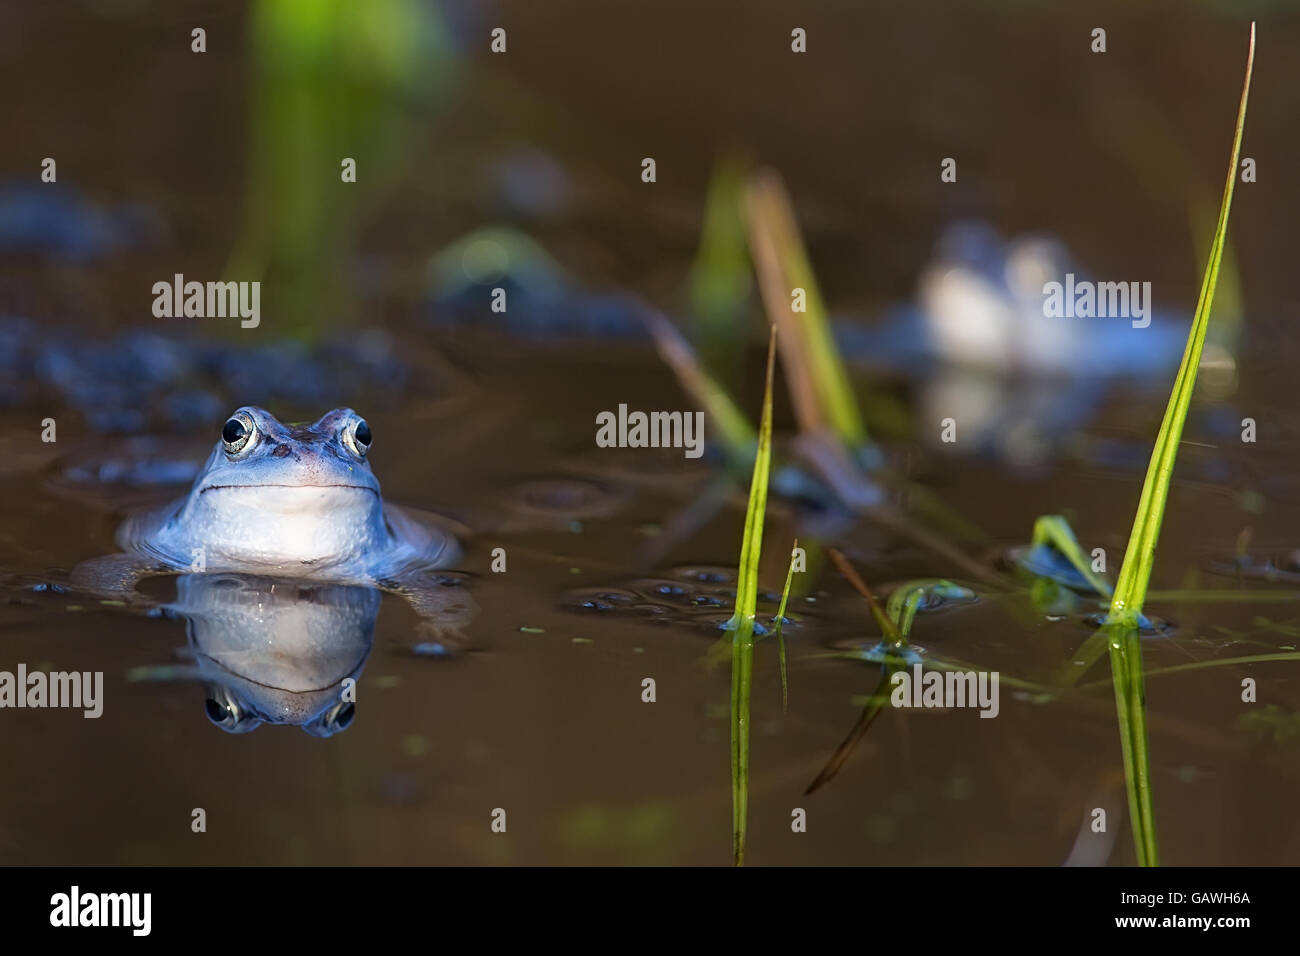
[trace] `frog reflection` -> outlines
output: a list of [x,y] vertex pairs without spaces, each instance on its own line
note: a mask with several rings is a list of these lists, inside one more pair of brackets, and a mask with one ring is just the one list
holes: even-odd
[[178,597],[164,609],[186,620],[189,647],[194,657],[194,674],[208,689],[204,709],[212,723],[230,733],[246,733],[265,723],[296,725],[314,736],[327,737],[347,728],[355,719],[355,694],[349,692],[362,670],[372,646],[381,592],[369,587],[326,584],[231,573],[182,575],[177,579]]

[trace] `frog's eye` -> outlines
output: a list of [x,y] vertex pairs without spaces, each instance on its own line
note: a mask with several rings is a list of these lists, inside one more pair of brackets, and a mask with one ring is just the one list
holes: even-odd
[[356,713],[355,704],[351,702],[340,701],[312,722],[302,725],[304,731],[313,736],[322,737],[328,737],[347,729],[353,721]]
[[224,450],[231,455],[237,454],[246,449],[253,441],[256,431],[256,427],[251,417],[243,412],[238,412],[226,421],[221,434]]
[[205,713],[213,724],[225,731],[239,734],[246,733],[260,725],[261,720],[250,714],[244,715],[231,696],[219,688],[210,691],[205,703]]
[[205,710],[208,717],[214,724],[221,725],[228,723],[234,723],[237,719],[227,705],[222,701],[214,697],[209,697],[205,703]]
[[352,722],[355,716],[355,705],[349,702],[338,711],[333,717],[331,723],[336,730],[342,730],[347,728]]
[[360,458],[365,458],[372,441],[372,434],[370,428],[364,419],[357,418],[345,425],[342,435],[342,440],[346,447]]

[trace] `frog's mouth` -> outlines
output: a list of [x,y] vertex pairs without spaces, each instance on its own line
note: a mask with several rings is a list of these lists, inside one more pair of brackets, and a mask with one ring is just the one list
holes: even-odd
[[351,489],[369,492],[378,496],[376,488],[361,485],[345,484],[317,484],[295,483],[260,483],[258,484],[240,484],[208,485],[201,489],[200,494],[205,494],[210,491],[220,490],[243,489],[254,490],[272,488],[314,490],[339,489]]
[[324,484],[286,483],[264,483],[260,484],[215,484],[204,487],[199,495],[204,507],[212,509],[219,514],[226,515],[238,509],[256,513],[274,514],[289,517],[306,517],[318,521],[340,514],[370,515],[383,505],[377,488],[365,485],[336,483]]

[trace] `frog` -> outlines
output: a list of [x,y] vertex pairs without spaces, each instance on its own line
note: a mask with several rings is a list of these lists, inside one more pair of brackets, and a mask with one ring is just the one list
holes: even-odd
[[443,573],[463,555],[452,523],[387,502],[368,460],[374,437],[368,422],[351,408],[335,408],[312,423],[283,423],[262,407],[245,404],[226,418],[217,441],[186,495],[162,507],[133,512],[119,526],[115,539],[122,552],[85,561],[71,573],[74,586],[99,594],[145,601],[136,588],[144,578],[161,574],[204,573],[243,573],[319,583],[367,586],[402,596],[419,616],[426,637],[453,636],[472,613],[473,604],[454,574]]

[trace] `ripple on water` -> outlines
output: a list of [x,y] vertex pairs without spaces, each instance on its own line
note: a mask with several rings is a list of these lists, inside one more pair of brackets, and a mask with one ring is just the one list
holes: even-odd
[[629,496],[626,490],[606,483],[567,477],[536,479],[517,486],[509,494],[508,505],[517,512],[526,515],[564,519],[583,519],[610,516],[618,510]]

